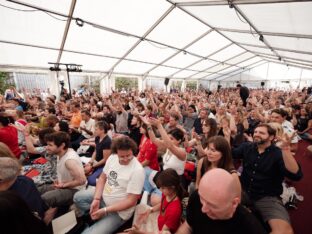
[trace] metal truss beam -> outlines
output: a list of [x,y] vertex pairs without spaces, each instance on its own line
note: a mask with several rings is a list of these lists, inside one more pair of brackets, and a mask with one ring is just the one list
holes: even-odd
[[[244,5],[263,4],[271,4],[284,3],[303,2],[311,2],[311,0],[267,0],[258,0],[260,1],[254,0],[233,0],[233,3],[237,5]],[[174,3],[178,6],[212,6],[225,5],[229,5],[229,1],[225,0],[221,0],[219,1],[194,1],[184,2],[180,2]]]
[[[312,52],[307,51],[303,51],[288,49],[276,47],[272,47],[274,50],[288,52],[303,54],[312,55]],[[238,42],[239,44],[243,46],[247,46],[251,47],[260,48],[267,49],[267,47],[266,46],[256,45],[251,44],[247,43],[242,43]]]
[[278,37],[286,37],[297,38],[312,39],[312,35],[302,34],[297,34],[281,33],[273,32],[257,31],[259,32],[253,31],[248,30],[232,29],[222,28],[218,27],[213,29],[224,32],[231,32],[247,34],[255,34],[262,35]]

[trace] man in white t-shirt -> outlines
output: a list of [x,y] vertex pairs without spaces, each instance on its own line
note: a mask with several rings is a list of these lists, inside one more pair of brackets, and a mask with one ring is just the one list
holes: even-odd
[[95,192],[91,189],[80,191],[74,195],[74,199],[75,205],[85,214],[88,210],[92,220],[99,220],[94,224],[83,231],[83,233],[103,233],[107,234],[112,233],[118,229],[122,225],[132,216],[140,194],[141,194],[143,187],[145,175],[143,167],[133,155],[136,150],[136,145],[134,141],[128,137],[123,136],[114,139],[112,146],[112,151],[113,153],[108,159],[96,185]]

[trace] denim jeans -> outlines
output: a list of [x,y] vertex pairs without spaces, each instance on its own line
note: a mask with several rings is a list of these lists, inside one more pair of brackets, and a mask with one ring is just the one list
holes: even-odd
[[162,194],[160,190],[158,189],[153,181],[153,176],[154,178],[155,174],[156,171],[151,169],[150,167],[144,167],[145,173],[145,178],[144,183],[143,190],[148,192],[149,194],[153,194],[153,193],[159,196],[163,195]]
[[[121,219],[117,212],[113,212],[103,217],[91,226],[85,229],[82,234],[108,234],[112,233],[116,230],[126,222],[126,220]],[[86,190],[82,190],[76,193],[73,200],[77,207],[85,214],[89,211],[91,203],[92,203],[94,195],[95,189],[94,187],[90,187]],[[105,207],[105,204],[103,200],[101,200],[100,207],[101,208]]]

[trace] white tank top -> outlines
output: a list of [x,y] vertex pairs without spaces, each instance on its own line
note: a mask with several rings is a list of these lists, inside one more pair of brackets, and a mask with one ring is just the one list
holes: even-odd
[[[77,161],[79,166],[83,167],[82,163],[78,155],[73,149],[69,148],[66,153],[61,159],[57,158],[57,177],[59,182],[66,182],[74,180],[74,179],[67,168],[65,164],[67,160],[73,160]],[[73,187],[76,189],[80,189],[84,188],[84,184],[80,186]]]
[[179,176],[184,174],[185,160],[184,161],[180,160],[177,156],[175,156],[168,148],[166,152],[163,156],[163,169],[171,168],[175,170]]

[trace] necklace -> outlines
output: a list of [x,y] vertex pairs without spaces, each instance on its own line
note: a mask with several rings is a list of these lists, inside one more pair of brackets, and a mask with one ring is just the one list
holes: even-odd
[[166,205],[165,207],[164,205],[164,201],[166,198],[165,196],[163,200],[162,198],[161,205],[161,213],[164,214],[165,212],[165,211],[171,202],[175,201],[174,200],[177,196],[176,194]]

